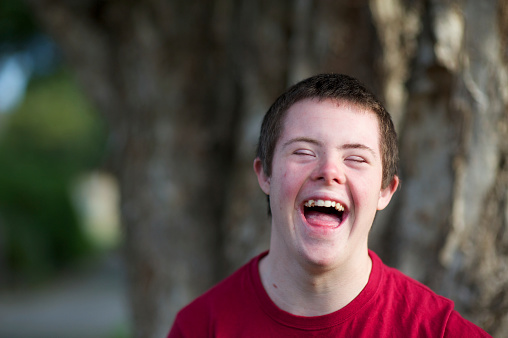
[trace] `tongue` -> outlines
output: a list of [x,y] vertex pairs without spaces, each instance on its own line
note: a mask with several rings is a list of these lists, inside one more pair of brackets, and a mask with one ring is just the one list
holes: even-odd
[[335,214],[329,214],[313,210],[309,210],[305,212],[305,216],[307,221],[310,225],[316,226],[333,227],[337,227],[340,223],[340,218]]

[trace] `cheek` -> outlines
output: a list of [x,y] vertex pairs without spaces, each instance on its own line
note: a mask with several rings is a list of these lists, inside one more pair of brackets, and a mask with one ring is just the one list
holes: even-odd
[[290,171],[286,170],[282,173],[281,172],[280,181],[280,189],[283,196],[288,197],[293,196],[298,190],[298,176],[294,174],[295,173]]
[[273,180],[275,178],[276,182],[277,189],[276,187],[277,194],[281,196],[281,200],[286,200],[289,202],[294,203],[293,199],[295,198],[299,191],[304,180],[304,175],[301,168],[296,168],[290,165],[283,166],[285,167],[274,168],[272,177],[272,184],[275,183]]
[[[379,195],[381,183],[380,182],[381,178],[376,176],[370,177],[364,177],[358,177],[355,184],[350,186],[351,191],[356,205],[361,205],[365,204],[374,205],[374,203],[377,207],[377,203]],[[376,189],[377,185],[379,189]]]

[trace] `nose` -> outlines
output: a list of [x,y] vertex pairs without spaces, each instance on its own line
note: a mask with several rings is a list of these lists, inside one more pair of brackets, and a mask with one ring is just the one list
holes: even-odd
[[340,165],[341,163],[339,159],[334,158],[330,156],[325,156],[320,160],[319,164],[315,170],[313,174],[313,180],[319,180],[324,181],[327,185],[338,184],[345,184],[345,175],[343,169]]

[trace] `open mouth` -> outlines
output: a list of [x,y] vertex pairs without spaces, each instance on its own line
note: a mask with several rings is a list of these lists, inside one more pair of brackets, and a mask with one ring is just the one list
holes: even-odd
[[342,222],[344,218],[345,213],[345,209],[343,205],[338,202],[330,200],[309,200],[304,203],[304,216],[307,222],[311,225],[315,226],[334,227],[338,227]]

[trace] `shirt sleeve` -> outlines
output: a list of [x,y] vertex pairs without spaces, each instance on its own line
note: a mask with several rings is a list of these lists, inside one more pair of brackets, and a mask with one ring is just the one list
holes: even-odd
[[492,338],[493,337],[479,327],[473,323],[463,318],[457,311],[453,310],[448,320],[445,332],[444,337],[451,338],[465,338],[463,337],[479,338],[488,337]]
[[168,338],[180,338],[184,337],[184,336],[182,332],[178,321],[178,317],[177,317],[167,337]]

